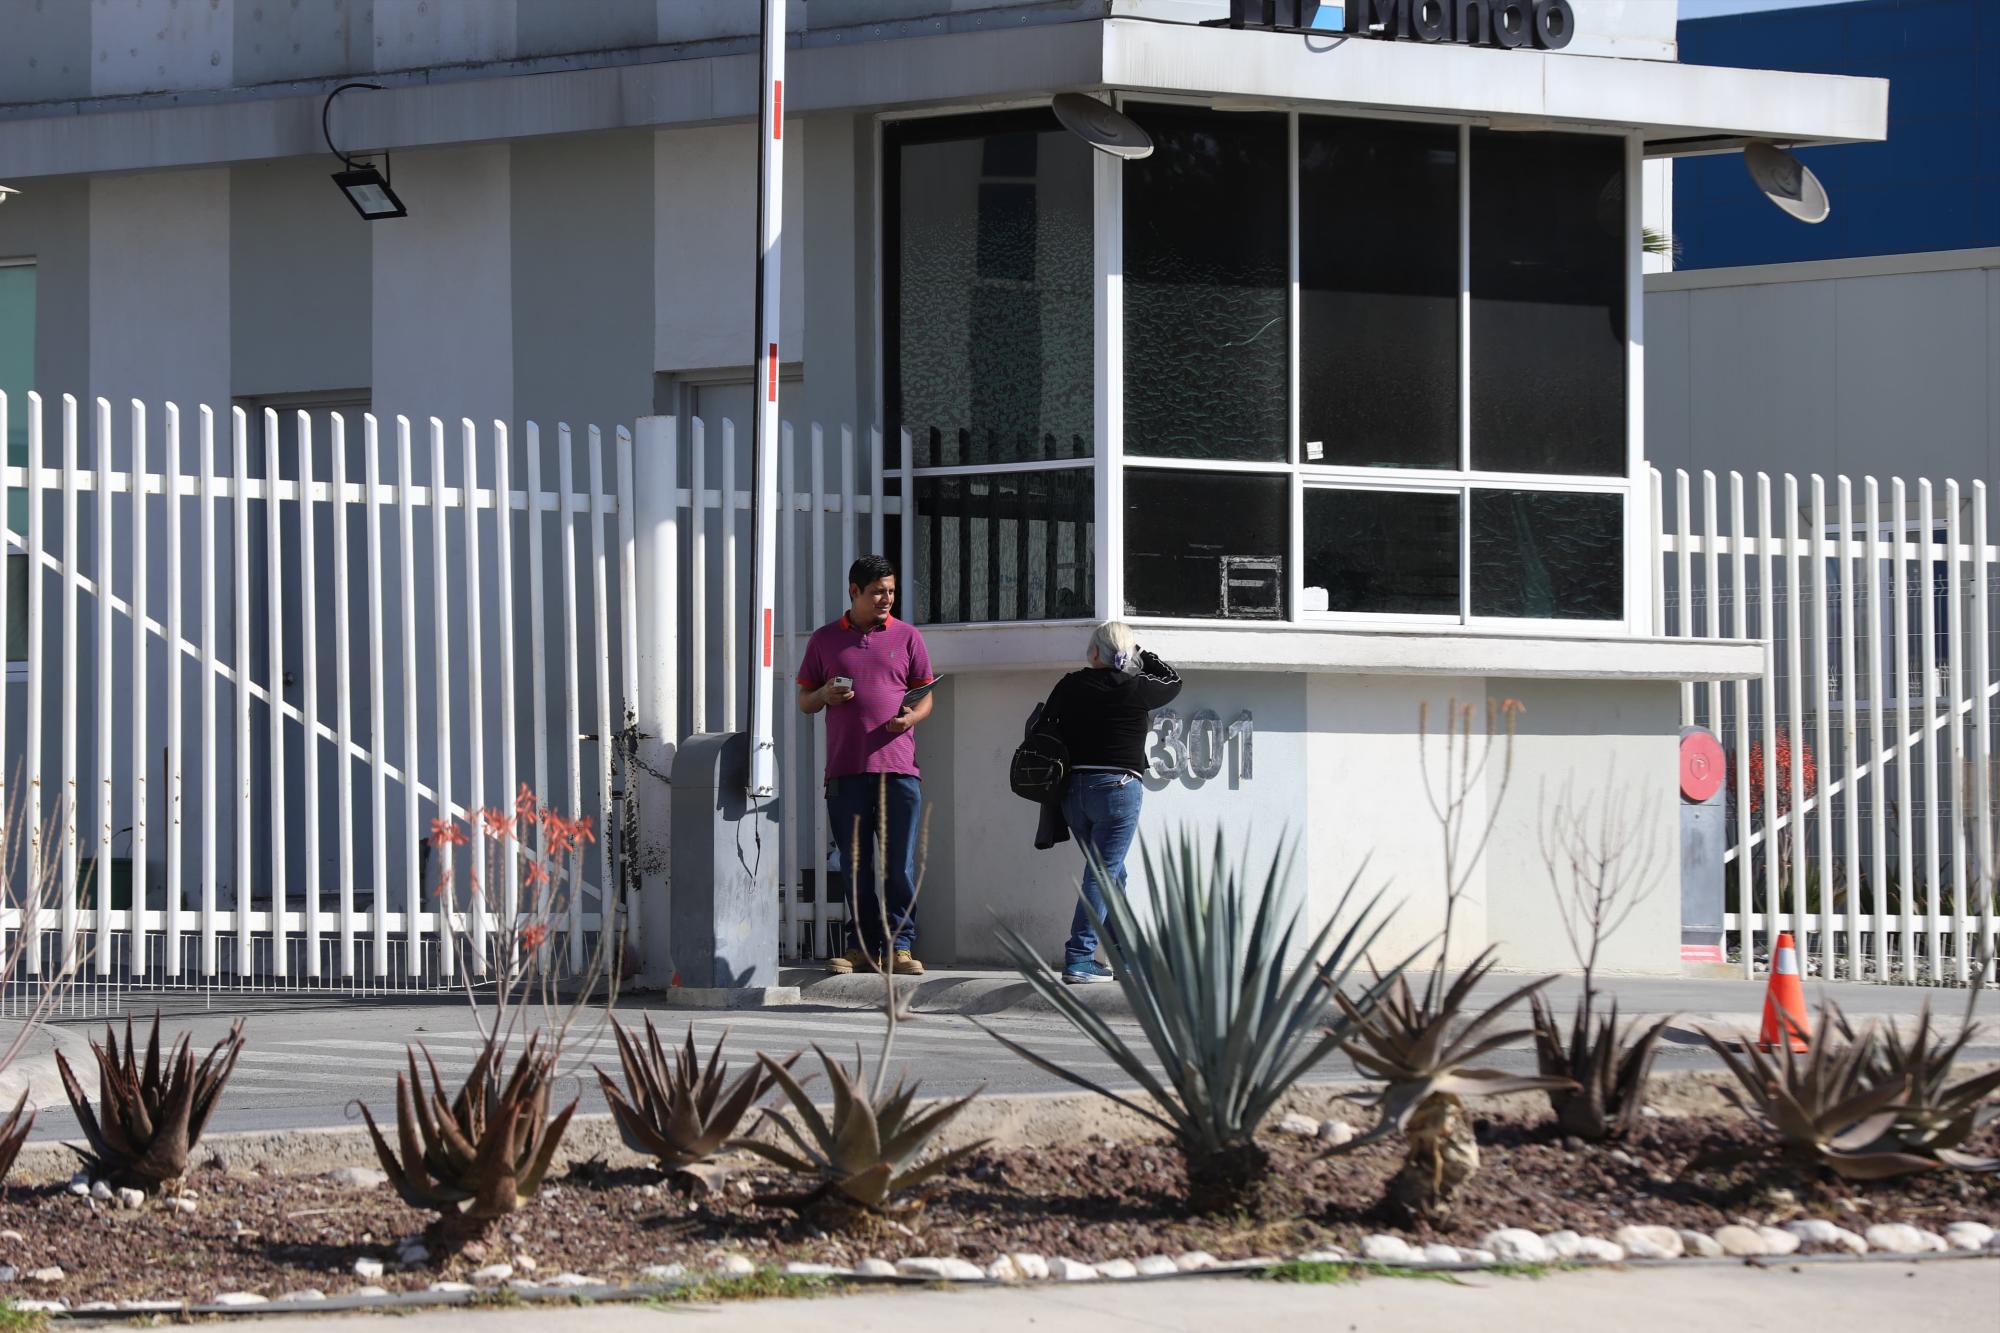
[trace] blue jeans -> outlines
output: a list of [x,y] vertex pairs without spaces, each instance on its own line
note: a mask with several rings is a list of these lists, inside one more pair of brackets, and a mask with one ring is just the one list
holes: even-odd
[[916,932],[915,922],[917,837],[922,801],[920,778],[900,774],[864,774],[829,778],[825,789],[831,832],[838,849],[838,860],[849,882],[849,905],[856,913],[849,930],[850,947],[864,948],[872,957],[883,958],[883,902],[878,900],[876,859],[881,803],[886,801],[886,863],[882,886],[895,950],[912,949]]
[[[1093,849],[1122,892],[1126,882],[1125,860],[1137,830],[1144,788],[1137,778],[1122,772],[1082,771],[1071,775],[1063,799],[1063,813],[1068,827],[1080,846]],[[1070,937],[1065,948],[1065,968],[1093,959],[1099,944],[1085,901],[1105,919],[1105,899],[1094,869],[1087,858],[1079,902],[1074,913]]]

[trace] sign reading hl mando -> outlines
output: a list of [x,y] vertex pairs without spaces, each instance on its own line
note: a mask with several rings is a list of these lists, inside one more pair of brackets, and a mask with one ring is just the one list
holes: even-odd
[[1344,30],[1351,35],[1517,48],[1528,47],[1555,50],[1568,46],[1574,34],[1575,14],[1568,0],[1348,0],[1344,8]]

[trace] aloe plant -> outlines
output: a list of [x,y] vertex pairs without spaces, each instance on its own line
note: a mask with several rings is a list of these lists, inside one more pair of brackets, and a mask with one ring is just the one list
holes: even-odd
[[1488,1032],[1500,1018],[1553,979],[1544,977],[1520,987],[1467,1020],[1464,1013],[1472,990],[1497,964],[1490,946],[1447,987],[1434,977],[1419,1000],[1400,975],[1384,996],[1367,995],[1358,1003],[1341,994],[1336,1001],[1356,1034],[1342,1046],[1361,1072],[1381,1080],[1385,1086],[1371,1099],[1379,1114],[1375,1128],[1329,1153],[1346,1152],[1400,1130],[1409,1143],[1404,1164],[1388,1190],[1390,1206],[1416,1217],[1438,1218],[1448,1213],[1453,1196],[1479,1167],[1478,1147],[1462,1102],[1467,1097],[1575,1087],[1568,1077],[1517,1074],[1473,1066],[1487,1054],[1530,1036],[1529,1029]]
[[[696,1049],[692,1022],[681,1046],[670,1059],[649,1016],[642,1039],[612,1021],[625,1081],[623,1087],[600,1067],[596,1072],[625,1146],[656,1161],[670,1175],[681,1175],[709,1159],[731,1139],[750,1107],[773,1087],[774,1079],[755,1062],[728,1084],[728,1064],[721,1056],[727,1032],[720,1036],[705,1063]],[[799,1057],[795,1055],[783,1062],[787,1069]]]
[[105,1043],[90,1043],[99,1071],[99,1097],[95,1110],[64,1056],[58,1051],[56,1061],[64,1089],[90,1148],[81,1154],[87,1171],[95,1179],[152,1193],[185,1175],[191,1155],[244,1047],[241,1018],[197,1067],[185,1033],[163,1061],[160,1042],[160,1016],[156,1011],[143,1063],[139,1061],[129,1016],[122,1049],[114,1029],[107,1026]]
[[891,1090],[869,1089],[858,1051],[852,1071],[815,1045],[834,1097],[830,1114],[823,1114],[790,1071],[791,1059],[782,1062],[760,1054],[765,1074],[780,1087],[796,1114],[800,1126],[770,1108],[759,1108],[766,1120],[790,1142],[790,1148],[752,1139],[736,1141],[736,1145],[812,1182],[810,1190],[794,1201],[801,1211],[824,1211],[835,1222],[853,1221],[853,1215],[893,1216],[913,1211],[921,1205],[896,1197],[928,1181],[984,1145],[982,1140],[921,1160],[936,1136],[969,1105],[977,1094],[919,1109],[915,1103],[919,1084],[899,1081]]
[[[1885,1029],[1869,1060],[1871,1074],[1879,1081],[1906,1079],[1905,1093],[1894,1107],[1896,1115],[1888,1134],[1903,1151],[1934,1157],[1942,1165],[1979,1173],[2000,1172],[2000,1157],[1982,1157],[1966,1151],[1964,1145],[1977,1140],[2000,1115],[2000,1102],[1992,1098],[2000,1088],[2000,1068],[1953,1082],[1957,1058],[1982,1029],[1970,1020],[1977,989],[1968,998],[1966,1019],[1956,1039],[1933,1034],[1930,1004],[1923,1005],[1915,1032],[1906,1042],[1890,1027]],[[1841,1031],[1849,1041],[1859,1040],[1841,1017]]]
[[1932,1153],[1909,1150],[1895,1133],[1901,1106],[1912,1080],[1908,1071],[1891,1071],[1880,1065],[1872,1024],[1856,1035],[1830,1000],[1821,1005],[1818,1039],[1803,1056],[1793,1053],[1788,1042],[1778,1042],[1776,1056],[1753,1045],[1706,1034],[1708,1043],[1738,1082],[1722,1091],[1734,1105],[1775,1134],[1780,1152],[1804,1166],[1828,1168],[1848,1180],[1881,1179],[1935,1169],[1946,1163]]
[[1641,1032],[1637,1020],[1620,1028],[1617,1002],[1612,1000],[1607,1017],[1595,1017],[1589,992],[1577,1004],[1567,1033],[1541,995],[1531,997],[1535,1047],[1541,1074],[1568,1079],[1574,1086],[1551,1089],[1548,1096],[1562,1132],[1589,1140],[1625,1138],[1637,1127],[1645,1104],[1645,1093],[1661,1038],[1674,1016],[1663,1017]]
[[27,1107],[27,1091],[24,1090],[13,1109],[0,1123],[0,1181],[5,1181],[35,1121],[36,1111]]
[[488,1039],[454,1097],[448,1098],[441,1076],[427,1049],[423,1051],[431,1082],[426,1090],[417,1062],[418,1047],[407,1050],[408,1076],[397,1074],[398,1152],[390,1147],[365,1104],[360,1108],[383,1171],[406,1204],[439,1214],[430,1236],[447,1252],[482,1234],[494,1220],[513,1212],[537,1193],[576,1107],[575,1101],[552,1118],[548,1114],[549,1086],[555,1075],[556,1052],[538,1048],[539,1032],[526,1040],[511,1076],[503,1084],[499,1076],[506,1049],[498,1037]]
[[[1115,962],[1114,971],[1160,1070],[1068,989],[1021,934],[1006,929],[1000,941],[1019,972],[1047,1003],[1098,1046],[1141,1090],[1130,1097],[990,1029],[996,1040],[1046,1072],[1123,1105],[1169,1132],[1186,1160],[1189,1203],[1201,1212],[1259,1211],[1266,1205],[1271,1163],[1255,1134],[1289,1088],[1334,1053],[1353,1029],[1353,1020],[1332,1012],[1333,997],[1379,934],[1378,894],[1350,916],[1352,880],[1327,924],[1307,938],[1301,905],[1293,892],[1293,858],[1289,843],[1254,877],[1247,864],[1231,862],[1219,832],[1205,851],[1192,833],[1183,832],[1174,846],[1142,850],[1146,910],[1136,911],[1128,890],[1085,848],[1105,897],[1104,914],[1085,903]],[[1360,1009],[1401,972],[1401,964],[1376,982]]]

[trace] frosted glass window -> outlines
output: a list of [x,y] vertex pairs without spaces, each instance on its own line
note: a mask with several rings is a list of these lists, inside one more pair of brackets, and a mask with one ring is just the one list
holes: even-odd
[[1304,610],[1389,614],[1459,615],[1461,610],[1460,547],[1460,494],[1310,488],[1304,494]]
[[1479,616],[1572,620],[1619,620],[1624,614],[1622,546],[1623,500],[1618,495],[1476,489],[1472,494],[1471,529],[1472,614]]

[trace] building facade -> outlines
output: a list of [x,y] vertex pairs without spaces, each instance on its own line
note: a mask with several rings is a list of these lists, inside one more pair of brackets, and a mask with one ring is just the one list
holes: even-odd
[[[1072,856],[1030,852],[1033,812],[1006,793],[1004,765],[1029,708],[1079,656],[1091,621],[1119,616],[1188,676],[1178,716],[1159,718],[1145,830],[1222,824],[1252,858],[1295,842],[1312,912],[1324,915],[1356,874],[1393,881],[1390,950],[1432,935],[1442,897],[1416,732],[1420,704],[1524,702],[1508,800],[1463,938],[1529,967],[1567,958],[1535,847],[1537,795],[1614,773],[1674,846],[1678,683],[1758,672],[1756,645],[1661,640],[1651,598],[1641,173],[1675,154],[1881,137],[1887,88],[1879,81],[1680,64],[1668,5],[1579,0],[1566,44],[1503,40],[1535,6],[1468,0],[1441,30],[1290,33],[1229,30],[1221,0],[816,0],[795,6],[786,106],[784,401],[800,475],[833,464],[841,426],[882,429],[887,544],[946,684],[919,741],[933,819],[920,951],[937,961],[991,959],[996,920],[1058,943],[1074,897]],[[669,416],[711,480],[741,464],[723,420],[748,436],[756,58],[749,3],[447,4],[39,6],[7,0],[6,105],[0,107],[0,250],[14,379],[0,388],[301,413],[606,423]],[[1121,163],[1061,128],[1048,101],[1071,90],[1108,98],[1152,136],[1152,156]],[[321,118],[340,151],[384,162],[410,216],[364,223],[333,189]],[[1671,864],[1618,965],[1665,972],[1679,965]],[[811,763],[794,747],[789,794],[799,812],[816,800]],[[789,947],[817,953],[829,913],[804,913]],[[730,723],[728,684],[707,673],[706,717]],[[794,890],[821,858],[800,818]],[[720,548],[705,574],[723,590],[743,553]],[[694,725],[686,697],[662,732]]]

